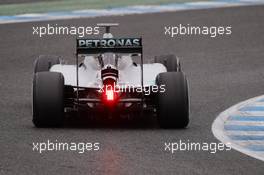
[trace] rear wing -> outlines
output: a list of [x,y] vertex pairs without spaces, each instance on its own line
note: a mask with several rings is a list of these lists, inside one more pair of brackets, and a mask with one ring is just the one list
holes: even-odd
[[96,54],[109,52],[116,53],[142,53],[142,39],[140,38],[108,38],[106,39],[77,39],[77,44],[76,48],[77,52],[76,51],[77,55],[88,54]]
[[[136,53],[140,54],[140,60],[141,80],[141,85],[142,89],[144,87],[143,82],[143,55],[142,42],[142,38],[106,38],[102,39],[77,39],[76,48],[76,89],[77,103],[79,107],[79,63],[78,59],[79,55],[94,54],[102,54],[107,52],[118,53],[125,53],[130,54]],[[143,108],[144,97],[144,93],[142,90],[142,97],[141,101],[142,105],[142,110]]]

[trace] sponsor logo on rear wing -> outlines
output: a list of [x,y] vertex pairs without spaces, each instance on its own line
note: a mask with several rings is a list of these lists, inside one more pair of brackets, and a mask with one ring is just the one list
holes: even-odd
[[110,38],[108,39],[77,39],[77,54],[93,54],[109,52],[118,53],[142,53],[142,39],[140,38]]

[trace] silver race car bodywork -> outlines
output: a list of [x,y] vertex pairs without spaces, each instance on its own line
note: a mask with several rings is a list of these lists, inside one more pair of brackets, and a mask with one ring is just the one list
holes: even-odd
[[[79,67],[78,72],[79,70],[79,86],[89,88],[99,88],[103,86],[103,83],[101,77],[101,67],[99,63],[97,58],[93,56],[85,56],[83,63]],[[130,55],[123,55],[118,62],[119,77],[116,84],[122,86],[132,86],[137,87],[141,86],[141,70],[140,65],[134,64]],[[156,76],[160,73],[167,71],[165,65],[158,63],[153,63],[149,64],[144,64],[143,67],[144,72],[143,73],[143,81],[144,86],[150,86],[155,85]],[[72,65],[56,64],[51,67],[50,70],[52,72],[59,72],[63,74],[65,82],[65,85],[73,86],[77,86],[76,71],[76,65]]]
[[[89,113],[88,116],[103,114],[103,116],[126,116],[134,115],[138,116],[142,116],[143,112],[148,111],[154,113],[157,117],[161,126],[166,128],[171,127],[179,127],[183,128],[187,126],[189,122],[189,103],[188,86],[186,77],[182,71],[179,59],[173,55],[166,55],[155,57],[154,63],[143,64],[143,50],[141,38],[114,38],[110,31],[110,27],[117,26],[117,24],[97,24],[101,27],[105,27],[105,32],[102,39],[81,38],[76,40],[76,61],[75,65],[71,65],[63,64],[61,60],[56,56],[41,56],[36,59],[34,71],[33,88],[33,122],[37,127],[56,126],[61,125],[66,112]],[[177,113],[178,118],[174,117]]]

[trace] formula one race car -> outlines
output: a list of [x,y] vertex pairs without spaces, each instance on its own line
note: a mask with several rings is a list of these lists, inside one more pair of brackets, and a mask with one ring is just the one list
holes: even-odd
[[[87,116],[96,116],[102,113],[106,116],[116,117],[124,115],[135,115],[141,114],[145,111],[151,112],[156,116],[161,127],[166,128],[185,128],[189,122],[189,104],[188,87],[186,77],[182,71],[179,59],[172,55],[166,55],[155,57],[154,63],[148,64],[143,64],[142,43],[142,38],[114,38],[110,32],[110,28],[119,24],[112,24],[107,23],[97,25],[106,29],[102,39],[85,39],[81,38],[77,39],[76,65],[70,65],[63,64],[58,56],[40,56],[36,59],[35,63],[33,85],[33,122],[36,127],[55,127],[63,125],[64,114],[70,111],[81,112],[87,112]],[[141,61],[135,62],[136,58]]]

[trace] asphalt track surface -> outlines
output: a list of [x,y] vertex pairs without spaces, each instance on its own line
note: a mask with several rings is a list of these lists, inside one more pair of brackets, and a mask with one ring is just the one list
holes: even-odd
[[[119,36],[143,36],[145,59],[150,60],[156,55],[173,53],[183,58],[182,61],[183,67],[189,79],[191,100],[191,122],[188,129],[182,130],[164,130],[159,128],[154,120],[150,120],[143,125],[135,124],[124,127],[119,125],[105,124],[94,127],[68,122],[64,128],[58,129],[36,129],[31,122],[31,89],[33,65],[34,59],[40,54],[53,54],[62,55],[67,60],[73,60],[75,45],[74,37],[52,36],[41,38],[32,35],[32,25],[43,25],[48,22],[11,24],[0,25],[0,95],[0,115],[1,119],[0,126],[0,142],[1,146],[0,153],[0,174],[187,174],[209,174],[220,175],[224,174],[235,175],[239,174],[246,175],[252,174],[257,175],[263,175],[264,163],[236,151],[212,153],[201,151],[177,152],[173,155],[164,151],[164,142],[179,142],[179,140],[194,142],[217,142],[211,131],[211,125],[216,116],[223,110],[240,101],[263,94],[264,90],[264,61],[264,37],[263,32],[264,6],[248,7],[223,8],[206,10],[175,12],[155,14],[137,15],[54,21],[49,23],[64,25],[94,25],[99,22],[117,22],[121,24],[119,29],[115,29],[114,33]],[[176,25],[180,23],[185,24],[212,26],[225,25],[232,25],[233,31],[232,35],[216,38],[211,38],[202,36],[182,37],[172,39],[164,35],[163,25]],[[80,154],[73,152],[50,152],[41,154],[32,151],[32,142],[44,142],[48,140],[67,142],[101,142],[100,152],[88,152],[84,154]]]

